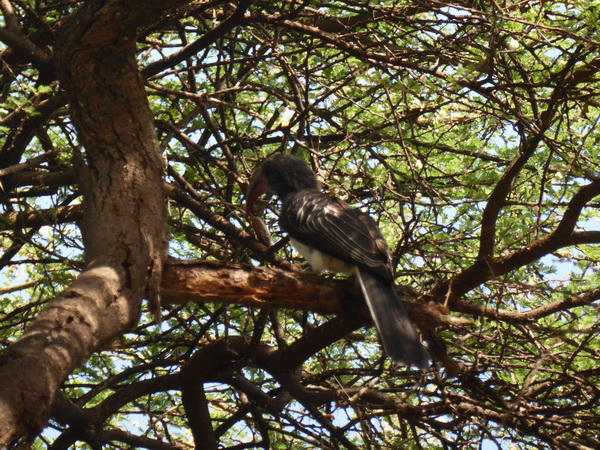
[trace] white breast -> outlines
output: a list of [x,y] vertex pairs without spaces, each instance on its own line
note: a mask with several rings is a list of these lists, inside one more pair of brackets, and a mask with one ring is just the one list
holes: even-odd
[[346,263],[338,259],[325,254],[315,249],[290,238],[290,242],[294,247],[309,263],[315,272],[330,271],[338,273],[345,273],[351,275],[356,275],[356,267]]

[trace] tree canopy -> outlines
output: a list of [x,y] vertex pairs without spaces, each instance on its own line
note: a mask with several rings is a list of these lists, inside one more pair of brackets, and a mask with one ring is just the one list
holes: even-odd
[[[0,0],[0,306],[0,448],[263,448],[595,448],[600,438],[600,355],[598,310],[600,294],[599,164],[600,8],[599,1],[376,1],[64,0]],[[372,215],[391,247],[397,286],[435,362],[428,370],[393,366],[383,353],[354,280],[312,274],[277,226],[278,204],[263,200],[257,217],[244,217],[244,192],[254,166],[275,152],[290,152],[308,161],[329,193]]]

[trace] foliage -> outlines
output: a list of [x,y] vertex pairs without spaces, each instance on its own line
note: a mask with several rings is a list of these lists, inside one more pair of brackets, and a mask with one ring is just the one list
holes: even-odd
[[[138,326],[109,347],[91,356],[63,385],[64,396],[83,411],[96,411],[101,419],[92,431],[58,416],[35,439],[34,449],[109,444],[117,448],[193,448],[178,375],[203,350],[228,341],[235,355],[208,373],[204,387],[215,432],[223,448],[454,448],[481,445],[502,448],[592,448],[600,437],[598,313],[599,283],[598,176],[599,8],[595,2],[438,2],[434,1],[334,2],[189,2],[140,35],[135,52],[168,166],[167,184],[209,208],[204,217],[174,197],[170,197],[170,257],[258,265],[273,260],[245,247],[225,223],[244,233],[255,233],[243,214],[243,192],[255,163],[273,152],[292,152],[310,161],[327,190],[376,217],[392,249],[398,282],[416,289],[420,301],[446,304],[451,314],[468,319],[468,324],[439,329],[418,321],[437,363],[427,372],[392,366],[381,354],[374,330],[364,327],[336,342],[321,341],[296,373],[279,373],[259,356],[313,341],[313,333],[336,319],[309,312],[260,310],[215,304],[166,305],[160,326],[145,312]],[[76,223],[81,215],[81,194],[75,177],[81,150],[64,95],[52,69],[13,43],[8,32],[17,32],[49,59],[55,36],[81,2],[1,1],[4,14],[0,101],[1,191],[0,241],[3,245],[0,337],[3,347],[15,341],[43,305],[68,285],[82,268],[84,246]],[[275,242],[282,238],[276,224],[277,204],[266,205],[265,219]],[[300,262],[290,248],[283,247],[279,256]],[[235,339],[239,336],[252,337],[249,347]]]

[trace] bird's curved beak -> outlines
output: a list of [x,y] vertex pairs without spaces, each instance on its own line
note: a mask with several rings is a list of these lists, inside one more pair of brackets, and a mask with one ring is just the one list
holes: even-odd
[[246,193],[246,217],[249,218],[253,211],[253,207],[255,203],[261,195],[270,190],[270,186],[268,182],[264,176],[260,167],[258,167],[254,172],[247,190]]

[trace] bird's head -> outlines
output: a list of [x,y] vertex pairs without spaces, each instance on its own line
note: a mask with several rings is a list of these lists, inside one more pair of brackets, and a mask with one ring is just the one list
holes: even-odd
[[305,189],[320,189],[320,184],[314,173],[306,162],[292,155],[286,154],[276,154],[263,161],[260,165],[255,168],[246,195],[246,215],[250,216],[252,212],[254,204],[259,197],[266,192],[270,192],[282,199],[290,193]]

